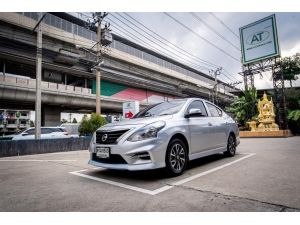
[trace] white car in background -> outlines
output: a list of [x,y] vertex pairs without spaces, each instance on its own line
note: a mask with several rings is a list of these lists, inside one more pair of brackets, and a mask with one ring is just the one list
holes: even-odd
[[[61,127],[42,127],[41,130],[41,139],[47,139],[66,138],[70,138],[69,134],[68,133],[65,128]],[[20,132],[13,135],[8,135],[4,137],[8,138],[11,137],[12,139],[10,140],[24,140],[35,139],[35,128],[33,127]]]

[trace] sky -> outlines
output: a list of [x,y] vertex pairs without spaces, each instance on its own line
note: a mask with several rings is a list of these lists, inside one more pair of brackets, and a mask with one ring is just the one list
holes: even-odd
[[[179,46],[188,52],[202,59],[219,66],[222,66],[225,75],[222,75],[218,78],[228,83],[235,81],[241,81],[242,77],[237,73],[241,72],[241,63],[237,60],[233,59],[216,48],[203,40],[187,29],[170,18],[166,14],[159,12],[142,12],[144,13],[134,12],[128,14],[151,30],[157,33],[175,45]],[[169,12],[169,14],[188,27],[203,37],[235,58],[239,60],[241,56],[240,47],[240,40],[208,12],[199,12],[194,14],[220,34],[221,38],[200,21],[187,12],[173,13]],[[293,55],[300,51],[300,31],[299,27],[300,17],[300,13],[284,13],[280,12],[274,14],[276,15],[279,43],[282,57]],[[107,19],[111,24],[111,30],[135,42],[138,40],[132,38],[132,33],[136,38],[143,39],[143,44],[147,47],[154,47],[163,51],[167,51],[149,40],[150,36],[134,26],[123,18],[135,23],[130,17],[123,13],[112,13],[108,15]],[[225,23],[234,33],[239,34],[239,28],[248,24],[275,13],[273,12],[236,12],[232,13],[228,12],[221,13],[212,13]],[[268,88],[272,88],[272,81],[270,73],[265,73],[262,78],[258,75],[255,76],[255,86],[259,89]],[[178,57],[179,53],[175,51],[178,55],[174,54],[173,58],[188,64],[189,62],[184,61],[183,57],[191,62],[191,58],[184,56]],[[140,31],[139,33],[119,21],[122,20],[132,27]],[[298,86],[300,86],[300,79],[292,84]],[[209,73],[209,69],[202,69],[203,72]],[[161,45],[159,41],[153,41]],[[163,47],[169,48],[168,44]],[[197,62],[195,62],[199,65],[204,65]],[[243,84],[237,87],[242,88]],[[169,44],[169,47],[175,47]],[[288,87],[290,83],[286,83]],[[148,38],[143,37],[142,34]],[[174,50],[168,49],[174,52]]]
[[[219,79],[227,83],[231,83],[235,81],[242,81],[242,77],[237,73],[241,72],[241,63],[237,60],[235,60],[201,39],[193,33],[174,21],[165,14],[161,12],[128,12],[127,14],[148,28],[172,43],[163,45],[163,47],[176,53],[172,55],[173,58],[186,64],[191,63],[182,60],[194,60],[182,54],[179,59],[179,53],[174,50],[174,45],[178,46],[187,52],[195,56],[211,63],[222,67],[225,75],[220,75]],[[175,13],[169,12],[169,14],[203,37],[235,58],[240,59],[242,53],[235,47],[240,48],[240,40],[231,32],[208,12],[201,12],[195,13],[199,18],[215,30],[222,38],[216,34],[201,22],[196,19],[188,12]],[[300,51],[300,31],[299,27],[300,17],[300,13],[286,12],[275,13],[277,22],[277,27],[279,39],[279,43],[282,57],[294,55]],[[106,21],[110,22],[112,31],[134,42],[138,41],[144,46],[149,48],[153,47],[163,52],[167,51],[155,43],[162,44],[145,33],[139,28],[136,27],[131,23],[138,24],[124,13],[109,13]],[[274,13],[275,12],[215,12],[214,14],[228,27],[236,34],[238,35],[240,27],[256,21]],[[258,75],[255,76],[255,85],[257,89],[272,88],[273,86],[270,73],[264,73],[262,78]],[[75,117],[79,122],[83,115],[79,114],[72,114],[72,118]],[[61,118],[69,119],[69,113],[62,113]],[[300,79],[293,82],[293,86],[300,86]],[[120,21],[121,20],[138,31],[138,33]],[[209,68],[201,69],[201,70],[209,75]],[[206,66],[208,65],[193,61],[198,65]],[[243,89],[243,83],[236,87]],[[289,81],[285,85],[289,87]],[[154,43],[150,41],[154,39]],[[33,112],[32,117],[35,117]],[[223,38],[228,40],[226,42]]]

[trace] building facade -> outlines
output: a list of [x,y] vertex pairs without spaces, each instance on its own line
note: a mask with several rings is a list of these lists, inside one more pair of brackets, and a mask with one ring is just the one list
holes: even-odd
[[[128,40],[117,35],[113,35],[113,43],[103,52],[104,63],[101,67],[101,87],[102,111],[106,114],[122,112],[122,103],[129,100],[139,100],[142,107],[155,103],[175,98],[188,97],[201,97],[209,100],[215,80],[212,77]],[[96,60],[95,55],[85,50],[91,48],[95,45],[96,33],[85,28],[85,22],[67,13],[47,13],[42,23],[43,28],[42,97],[42,125],[58,125],[60,118],[60,112],[93,112],[95,108],[95,75],[93,69]],[[28,12],[24,13],[0,13],[0,108],[12,108],[34,110],[35,92],[35,67],[36,45],[36,33],[32,31],[37,22],[38,14]],[[220,105],[230,103],[234,96],[230,92],[235,89],[222,82],[218,81]]]

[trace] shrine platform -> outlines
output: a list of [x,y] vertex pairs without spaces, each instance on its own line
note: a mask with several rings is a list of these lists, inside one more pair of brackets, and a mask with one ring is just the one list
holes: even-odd
[[291,131],[289,130],[280,130],[276,131],[240,131],[240,138],[284,138],[291,137],[292,135]]

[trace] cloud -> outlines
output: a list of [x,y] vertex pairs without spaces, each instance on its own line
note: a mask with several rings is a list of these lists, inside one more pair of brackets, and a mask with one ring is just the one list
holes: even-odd
[[[129,14],[154,31],[168,40],[184,49],[191,54],[217,65],[222,66],[229,74],[230,80],[224,76],[219,77],[226,82],[232,82],[232,80],[242,80],[242,76],[237,73],[241,72],[241,63],[234,60],[198,37],[162,13],[131,13]],[[281,50],[283,56],[288,56],[300,51],[300,28],[299,30],[300,13],[276,13],[278,31]],[[199,34],[231,55],[232,55],[240,60],[241,54],[229,44],[188,13],[169,13],[174,17]],[[268,12],[253,12],[249,13],[214,13],[219,18],[238,35],[239,27],[243,26],[258,20],[274,13]],[[235,36],[225,27],[207,12],[195,13],[203,20],[216,30],[227,39],[234,43],[235,45],[240,46],[239,39]],[[272,83],[269,78],[261,80],[257,76],[255,84],[262,88],[272,88]],[[174,54],[173,58],[184,63],[189,64]],[[172,44],[166,44],[165,48],[173,49]],[[195,61],[193,62],[199,65],[205,65]],[[154,45],[147,40],[145,40],[150,45]],[[187,59],[183,53],[181,57]],[[191,56],[188,60],[193,60]],[[202,71],[207,73],[209,71]]]

